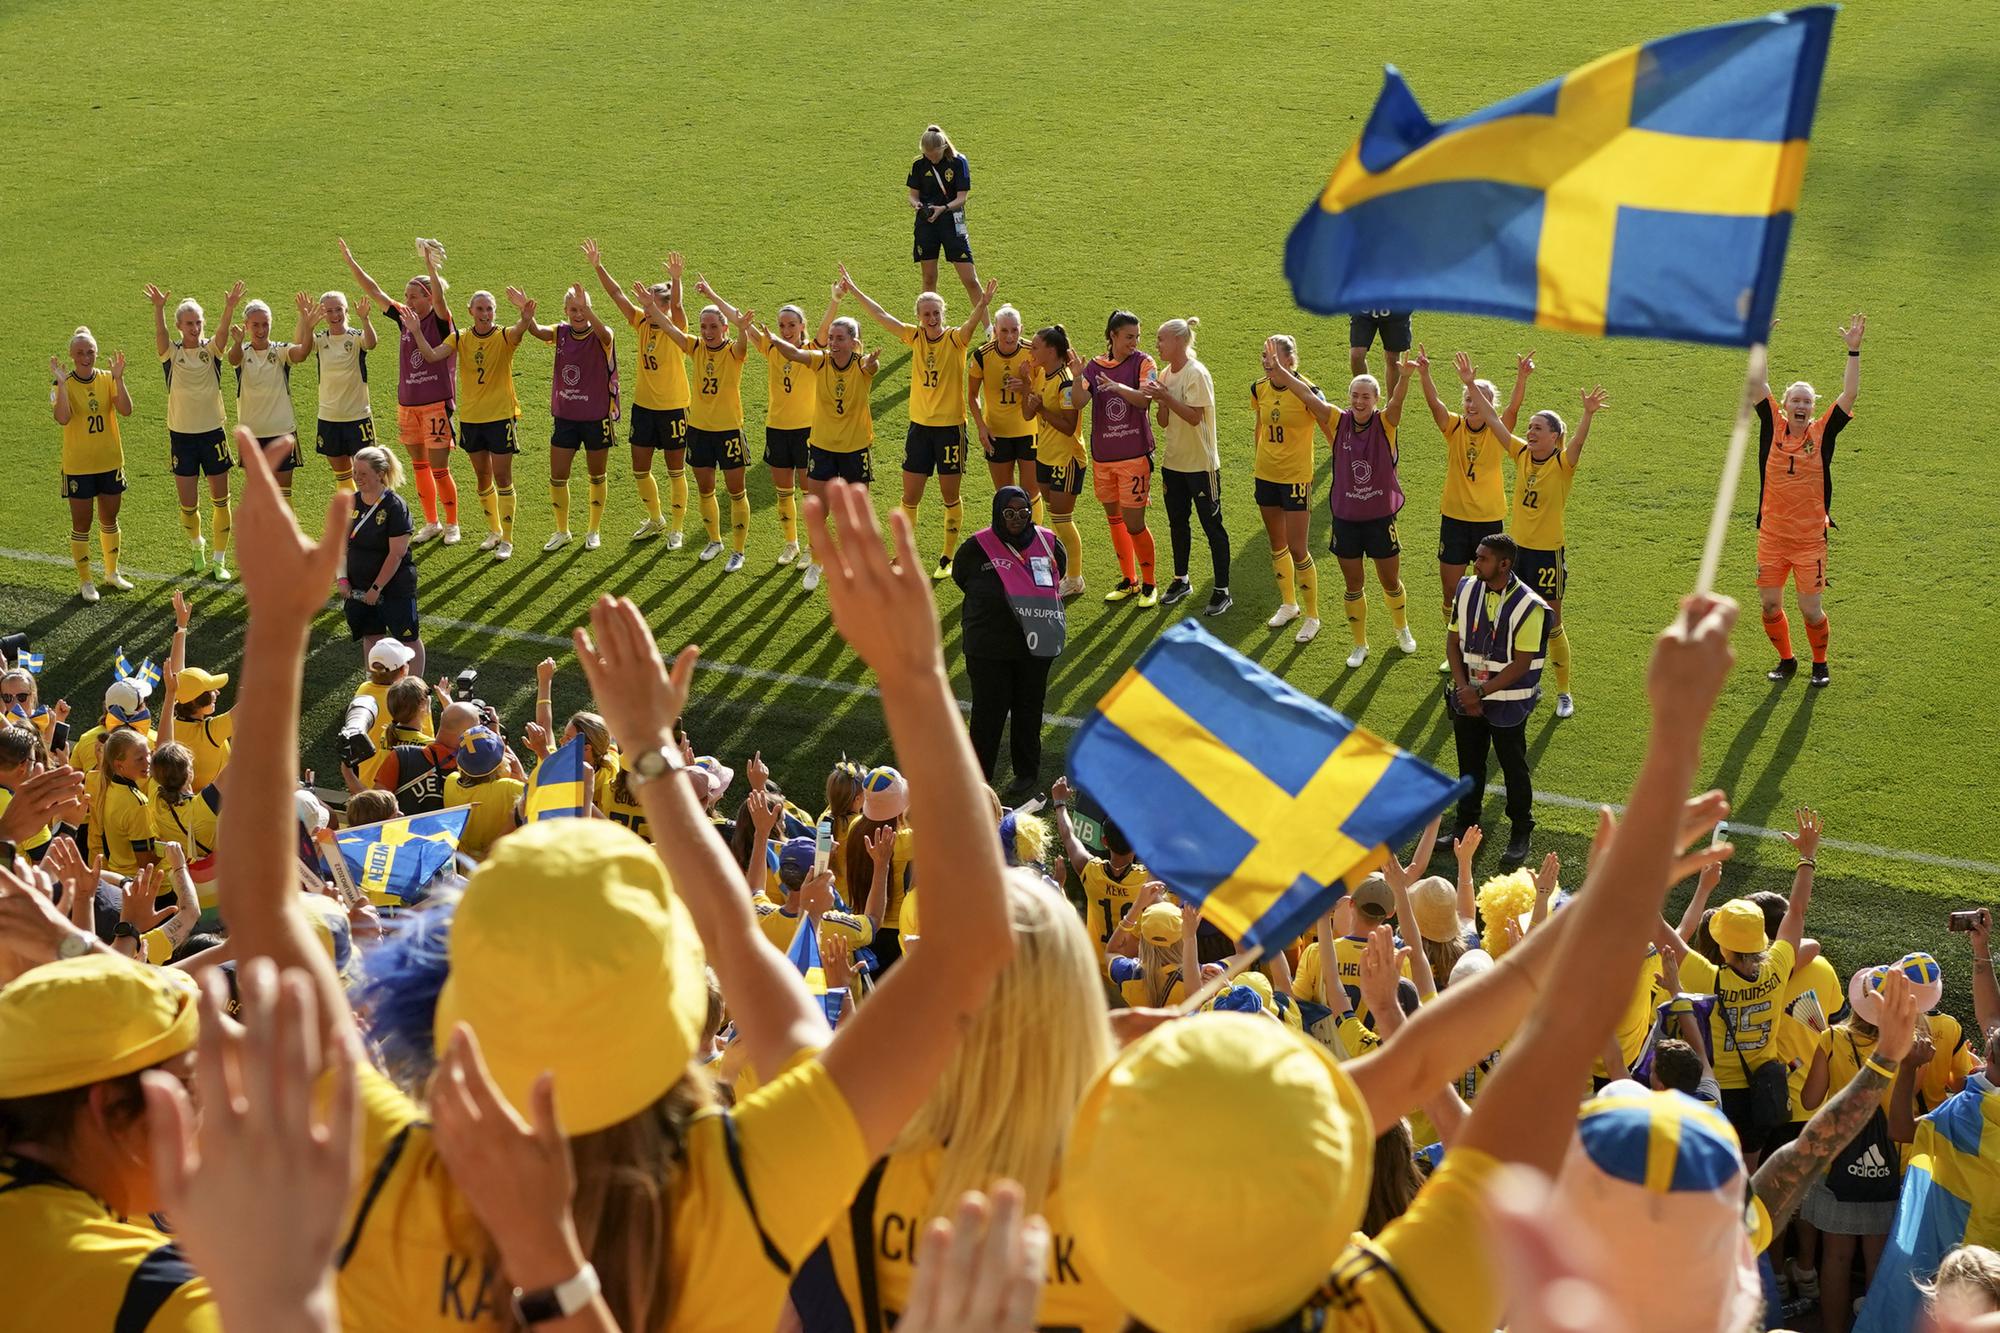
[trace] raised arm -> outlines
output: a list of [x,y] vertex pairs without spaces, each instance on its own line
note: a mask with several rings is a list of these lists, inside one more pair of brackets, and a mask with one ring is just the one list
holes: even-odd
[[1972,959],[1972,985],[1978,1036],[1972,1045],[1976,1052],[1983,1051],[1985,1042],[1996,1027],[2000,1027],[2000,978],[1996,978],[1991,953],[1992,912],[1982,907],[1977,912],[1975,923],[1967,933]]
[[128,417],[132,414],[133,407],[125,379],[127,363],[125,355],[122,350],[113,353],[111,368],[115,390],[114,407],[121,416]]
[[1050,797],[1054,812],[1055,826],[1067,861],[1073,871],[1080,876],[1091,859],[1090,854],[1077,837],[1070,816],[1073,790],[1066,776],[1059,776],[1051,786]]
[[682,330],[686,330],[687,324],[683,300],[683,283],[684,259],[678,251],[670,251],[662,264],[669,277],[669,292],[667,308],[671,323]]
[[228,328],[229,344],[225,354],[228,364],[240,367],[242,360],[242,353],[245,331],[242,325],[238,324]]
[[1691,945],[1714,890],[1718,886],[1721,876],[1721,865],[1717,863],[1703,868],[1675,933],[1685,943]]
[[1473,866],[1478,848],[1483,838],[1481,827],[1475,823],[1454,839],[1453,850],[1457,869],[1455,884],[1459,920],[1463,923],[1476,921],[1477,913]]
[[717,307],[726,321],[733,325],[737,324],[741,316],[741,312],[723,298],[706,282],[705,275],[698,274],[695,285],[696,291]]
[[386,310],[394,304],[392,299],[360,265],[353,255],[344,237],[337,240],[344,259],[362,292]]
[[967,343],[984,324],[987,312],[997,288],[997,279],[989,278],[983,286],[967,318],[959,327],[960,340]]
[[1590,390],[1581,392],[1582,414],[1576,429],[1572,433],[1567,448],[1566,466],[1573,471],[1578,464],[1595,415],[1608,406],[1608,396],[1601,386],[1595,386]]
[[372,305],[371,299],[365,292],[357,295],[354,309],[363,348],[372,351],[378,344],[378,334],[371,321]]
[[572,289],[585,309],[587,318],[601,345],[607,349],[611,348],[615,340],[615,330],[602,319],[591,302],[587,291],[581,283],[576,283]]
[[238,279],[225,295],[222,312],[209,341],[209,349],[212,356],[221,357],[235,311],[245,292],[245,284]]
[[1839,330],[1849,352],[1845,360],[1842,391],[1836,400],[1836,405],[1851,416],[1854,410],[1858,392],[1860,372],[1860,352],[1865,329],[1865,316],[1858,311],[1847,324]]
[[1404,372],[1397,377],[1396,383],[1382,411],[1384,418],[1392,428],[1399,427],[1401,414],[1410,383],[1411,376],[1407,372],[1407,363],[1404,363]]
[[899,320],[862,291],[854,282],[844,264],[840,264],[840,274],[844,290],[855,297],[858,303],[883,327],[901,336],[913,327]]
[[1474,387],[1477,372],[1466,353],[1455,353],[1454,362],[1459,378],[1466,390],[1465,396],[1468,414],[1477,419],[1480,424],[1493,432],[1502,444],[1510,448],[1518,447],[1519,442],[1493,405]]
[[1276,387],[1292,392],[1308,409],[1322,428],[1330,431],[1335,412],[1333,405],[1314,392],[1306,382],[1283,364],[1268,340],[1263,349],[1263,367],[1267,376]]
[[303,290],[295,295],[295,304],[298,314],[292,349],[286,354],[294,364],[300,363],[313,351],[313,331],[322,314],[318,302],[314,300]]
[[823,346],[828,342],[833,323],[838,318],[842,292],[841,285],[836,281],[832,286],[831,299],[816,333],[816,339]]
[[53,382],[51,406],[54,419],[58,425],[66,425],[71,417],[70,399],[64,382],[70,371],[63,363],[61,356],[51,356],[50,369]]
[[165,313],[166,304],[171,298],[170,293],[154,284],[149,283],[142,289],[153,307],[157,355],[163,360],[167,357],[171,344]]
[[1520,410],[1524,403],[1529,379],[1536,369],[1533,359],[1533,350],[1517,356],[1517,372],[1511,396],[1508,403],[1502,412],[1502,422],[1510,433],[1516,430]]
[[640,308],[624,293],[616,279],[610,274],[602,261],[600,249],[594,239],[586,238],[581,243],[582,252],[592,267],[601,285],[628,320],[638,317]]
[[1431,365],[1424,345],[1418,344],[1413,361],[1427,404],[1440,431],[1448,428],[1450,411],[1437,392],[1431,373]]
[[505,289],[505,297],[518,311],[518,319],[503,332],[503,336],[510,344],[518,345],[522,337],[534,331],[536,327],[534,316],[537,303],[516,287],[510,286]]
[[635,280],[632,286],[632,294],[645,311],[649,323],[660,330],[684,353],[692,352],[696,339],[675,316],[673,310],[662,307],[657,296],[649,288]]
[[752,332],[760,344],[778,352],[780,356],[790,362],[811,365],[815,359],[813,354],[792,344],[781,336],[758,325]]
[[442,325],[451,326],[455,324],[448,299],[448,290],[439,266],[439,251],[434,245],[426,244],[421,247],[430,288],[434,312]]
[[1804,924],[1813,894],[1816,866],[1816,853],[1822,834],[1822,818],[1810,807],[1800,807],[1796,813],[1797,832],[1782,835],[1797,853],[1798,861],[1785,915],[1780,924],[1778,938],[1791,946],[1796,960],[1802,941]]

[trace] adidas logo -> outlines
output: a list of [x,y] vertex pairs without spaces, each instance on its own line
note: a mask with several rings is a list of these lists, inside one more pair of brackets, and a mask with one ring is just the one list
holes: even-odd
[[1871,1144],[1864,1154],[1849,1165],[1847,1172],[1850,1176],[1863,1179],[1881,1179],[1891,1175],[1891,1169],[1886,1162],[1879,1146]]

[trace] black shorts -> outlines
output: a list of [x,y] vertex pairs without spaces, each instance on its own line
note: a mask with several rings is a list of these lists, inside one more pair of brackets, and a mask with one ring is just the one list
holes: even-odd
[[937,259],[941,253],[946,261],[956,264],[972,262],[973,258],[968,239],[963,212],[948,212],[935,222],[928,218],[928,207],[915,217],[913,260],[919,262]]
[[766,465],[774,468],[793,469],[809,467],[809,428],[767,428],[765,434],[766,444],[763,459]]
[[294,445],[285,458],[279,461],[274,470],[281,472],[292,471],[303,465],[303,456],[295,434],[257,437],[256,444],[260,451],[281,440],[291,438]]
[[985,451],[987,461],[994,464],[1033,460],[1035,456],[1035,436],[1028,435],[1011,437],[991,436],[991,448]]
[[358,595],[348,599],[343,605],[352,640],[359,641],[370,636],[385,636],[413,642],[420,636],[420,622],[415,596],[397,597],[385,594],[371,607]]
[[94,473],[63,473],[63,496],[69,499],[90,499],[98,496],[122,494],[126,488],[126,483],[122,470],[115,469],[107,471]]
[[590,452],[608,450],[615,442],[615,430],[611,418],[593,421],[585,421],[556,418],[553,422],[551,447],[574,450],[580,448]]
[[903,472],[927,476],[935,472],[938,476],[959,475],[963,470],[965,446],[964,426],[934,426],[911,423],[907,428],[905,456],[902,467]]
[[1409,350],[1413,341],[1410,312],[1371,311],[1350,315],[1349,344],[1351,348],[1369,348],[1379,333],[1385,351],[1395,355]]
[[807,449],[807,479],[817,482],[827,482],[837,479],[863,485],[872,484],[872,450],[865,448],[848,452],[832,451],[809,445]]
[[1254,480],[1254,501],[1259,508],[1276,508],[1291,512],[1305,511],[1309,506],[1310,485],[1306,483],[1286,483],[1258,478]]
[[364,447],[372,446],[376,439],[372,417],[349,421],[335,421],[319,420],[316,425],[316,453],[323,457],[349,458]]
[[1531,589],[1550,602],[1560,602],[1565,595],[1567,578],[1566,563],[1566,547],[1552,551],[1518,547],[1514,572]]
[[467,453],[488,453],[502,455],[514,455],[519,453],[517,420],[511,418],[490,422],[463,422],[460,426],[460,446]]
[[1437,558],[1441,564],[1464,566],[1472,563],[1480,541],[1490,535],[1504,531],[1504,519],[1471,521],[1441,515],[1440,524],[1440,536]]
[[1379,560],[1399,556],[1400,550],[1395,515],[1365,520],[1344,520],[1335,516],[1333,520],[1333,540],[1330,548],[1338,559],[1358,559],[1364,556]]
[[629,442],[635,448],[661,448],[678,451],[686,447],[686,410],[681,408],[658,409],[635,405],[631,410]]
[[685,431],[688,464],[700,469],[721,468],[727,471],[746,467],[747,455],[741,430],[712,431],[690,426]]
[[227,433],[220,428],[208,431],[192,433],[170,431],[171,471],[175,477],[216,476],[227,474],[235,463],[229,450]]
[[1043,491],[1071,495],[1081,495],[1084,485],[1084,470],[1080,462],[1073,462],[1054,468],[1037,460],[1035,467],[1036,480]]

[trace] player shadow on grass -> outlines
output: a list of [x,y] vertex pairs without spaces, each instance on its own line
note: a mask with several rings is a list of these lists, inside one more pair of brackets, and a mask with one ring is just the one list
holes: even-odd
[[1741,784],[1737,773],[1731,773],[1729,783],[1723,783],[1720,777],[1712,784],[1731,792],[1735,818],[1745,822],[1776,826],[1789,823],[1788,817],[1773,815],[1796,802],[1784,800],[1784,782],[1790,770],[1806,747],[1805,741],[1820,692],[1808,688],[1797,701],[1793,714],[1773,747],[1771,758],[1746,791],[1740,790]]
[[762,652],[785,622],[776,610],[776,604],[786,599],[793,590],[789,579],[765,579],[761,595],[752,603],[750,592],[728,598],[725,603],[731,619],[694,640],[702,645],[704,653],[718,660],[749,663],[762,661]]
[[880,364],[874,382],[879,391],[870,402],[871,418],[881,415],[899,403],[907,404],[908,386],[889,384],[891,377],[908,365],[912,358],[911,350],[905,349],[899,355]]
[[[1765,693],[1739,727],[1709,784],[1734,794],[1748,758],[1764,735],[1769,722],[1792,682],[1770,682]],[[1808,721],[1815,692],[1807,689],[1801,715]],[[1781,746],[1778,754],[1788,769],[1792,756],[1785,754]],[[1732,802],[1740,812],[1746,808],[1746,800],[1739,798]],[[1789,738],[1794,727],[1802,725],[1796,716],[1785,734]]]

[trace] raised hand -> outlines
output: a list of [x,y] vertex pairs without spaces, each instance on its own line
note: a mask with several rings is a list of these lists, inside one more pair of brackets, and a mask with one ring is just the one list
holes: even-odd
[[1525,353],[1517,355],[1517,375],[1522,378],[1526,378],[1534,372],[1536,368],[1534,361],[1534,352],[1531,350]]
[[552,657],[545,657],[536,665],[536,678],[538,693],[544,695],[548,694],[557,671],[557,664]]
[[1469,827],[1457,837],[1454,843],[1454,855],[1461,865],[1469,864],[1474,858],[1483,838],[1482,828],[1476,824]]
[[230,288],[225,297],[225,309],[232,308],[241,302],[247,290],[245,283],[239,279]]
[[111,369],[114,381],[122,381],[127,365],[126,354],[121,350],[113,353]]
[[602,596],[591,609],[592,632],[579,627],[572,633],[576,650],[593,695],[612,732],[626,754],[668,747],[675,742],[675,728],[686,702],[699,649],[691,645],[677,654],[670,672],[639,609],[628,599]]
[[[1875,1054],[1884,1061],[1897,1062],[1909,1055],[1916,1039],[1919,1016],[1918,996],[1908,977],[1900,968],[1892,967],[1885,973],[1879,994],[1880,1010],[1877,1020],[1878,1040]],[[1930,1057],[1926,1055],[1922,1063],[1927,1063]]]
[[1460,381],[1469,388],[1474,384],[1476,377],[1476,371],[1467,354],[1463,352],[1459,352],[1454,355],[1454,364]]
[[162,311],[172,295],[165,290],[152,283],[147,283],[144,287],[144,293],[157,311]]
[[705,275],[698,272],[695,287],[698,293],[713,300],[714,296],[713,290],[706,282]]
[[810,873],[800,887],[796,896],[796,901],[802,914],[810,916],[815,922],[833,907],[833,874],[830,867],[816,870]]
[[1424,344],[1418,343],[1415,349],[1414,355],[1409,362],[1418,373],[1427,376],[1430,371],[1430,362]]
[[737,310],[733,323],[740,329],[747,330],[755,318],[755,310],[745,309]]
[[1583,415],[1587,419],[1608,406],[1608,394],[1600,385],[1581,393]]
[[1729,597],[1710,595],[1686,597],[1675,620],[1657,637],[1648,673],[1647,686],[1657,720],[1669,721],[1687,736],[1698,736],[1736,658],[1728,638],[1739,608]]
[[52,356],[49,364],[52,377],[59,380],[65,375],[66,371],[59,356]]
[[[1371,931],[1360,961],[1359,987],[1363,1001],[1373,1013],[1380,1015],[1398,1007],[1397,984],[1401,969],[1411,958],[1411,951],[1407,947],[1400,949],[1396,946],[1393,931],[1386,923]],[[1377,1017],[1378,1028],[1384,1019]]]
[[822,941],[821,949],[823,974],[826,987],[830,990],[845,990],[851,988],[852,972],[852,956],[850,944],[843,936],[834,935]]
[[873,865],[879,867],[891,856],[897,831],[893,825],[883,825],[867,836],[865,846]]
[[143,867],[121,889],[120,921],[135,927],[142,935],[158,928],[177,914],[171,909],[163,910],[157,909],[157,897],[164,871],[158,862]]
[[670,251],[663,265],[671,277],[677,280],[681,277],[684,270],[684,263],[682,255],[677,251]]
[[1811,807],[1802,806],[1795,813],[1797,833],[1786,832],[1782,835],[1801,859],[1810,860],[1814,858],[1821,837],[1823,826],[1821,816]]
[[768,842],[770,833],[777,824],[783,808],[783,799],[754,785],[746,800],[752,825],[757,835],[756,839],[758,843]]
[[806,514],[814,559],[822,568],[833,624],[857,654],[884,683],[943,672],[936,608],[922,558],[917,553],[908,516],[899,509],[889,519],[897,556],[893,564],[883,548],[875,514],[865,488],[835,480],[822,497],[807,497]]
[[309,319],[317,319],[318,312],[317,303],[306,292],[301,290],[295,294],[295,305],[301,317]]
[[357,293],[355,305],[355,310],[360,321],[364,323],[368,320],[373,308],[372,301],[366,291]]
[[764,792],[770,779],[770,771],[761,758],[761,750],[754,752],[745,765],[746,781],[753,792]]
[[277,484],[274,467],[292,451],[292,440],[280,439],[266,453],[248,428],[237,427],[236,443],[245,476],[242,498],[236,510],[235,535],[239,557],[239,575],[251,612],[295,622],[301,629],[325,606],[325,591],[331,584],[344,551],[347,523],[352,513],[353,495],[337,490],[329,503],[321,536],[316,542],[305,536]]
[[581,244],[581,249],[588,262],[594,267],[599,265],[601,261],[601,252],[596,242],[590,238],[585,238]]
[[831,285],[831,298],[833,302],[838,303],[843,295],[845,290],[844,284],[842,280],[836,279]]
[[1838,331],[1850,351],[1860,351],[1865,331],[1865,316],[1860,312],[1856,312],[1846,325],[1842,326]]
[[533,722],[526,724],[523,734],[523,743],[529,750],[540,758],[545,759],[554,751],[548,731],[538,724]]
[[1558,886],[1560,864],[1558,855],[1552,851],[1546,857],[1535,877],[1535,892],[1538,897],[1547,898],[1551,896]]
[[523,310],[531,304],[525,292],[517,286],[509,285],[504,290],[505,297],[512,306],[518,310]]
[[42,830],[56,813],[82,800],[85,793],[84,773],[65,766],[47,768],[29,777],[15,789],[12,800],[4,812],[0,812],[0,839],[18,843],[26,841]]

